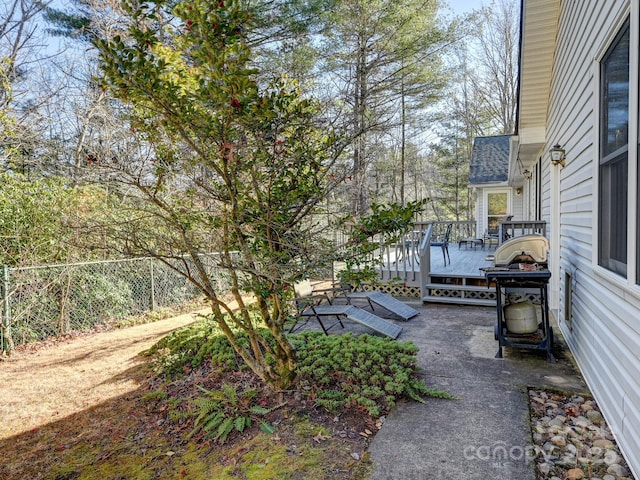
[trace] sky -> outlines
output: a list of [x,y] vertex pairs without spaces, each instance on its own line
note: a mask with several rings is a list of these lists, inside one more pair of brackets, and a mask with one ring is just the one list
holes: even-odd
[[475,8],[479,8],[481,5],[487,2],[476,0],[448,0],[448,4],[455,14],[460,14],[468,12]]

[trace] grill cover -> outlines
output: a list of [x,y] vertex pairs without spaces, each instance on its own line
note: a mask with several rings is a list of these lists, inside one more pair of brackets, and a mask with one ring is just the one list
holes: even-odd
[[532,234],[513,238],[503,243],[495,250],[494,257],[494,266],[498,267],[503,266],[508,266],[514,263],[530,263],[547,264],[549,247],[549,241],[544,235]]

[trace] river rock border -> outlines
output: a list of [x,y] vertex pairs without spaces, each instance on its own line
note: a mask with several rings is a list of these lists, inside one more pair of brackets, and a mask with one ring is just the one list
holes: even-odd
[[594,399],[580,395],[563,394],[541,390],[529,390],[529,396],[534,455],[538,480],[633,480],[633,477]]

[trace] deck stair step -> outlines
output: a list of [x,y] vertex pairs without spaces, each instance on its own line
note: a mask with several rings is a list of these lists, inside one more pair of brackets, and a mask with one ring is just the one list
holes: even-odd
[[432,282],[425,285],[425,290],[426,294],[423,298],[423,302],[436,303],[465,304],[463,305],[480,305],[495,306],[495,287],[488,287],[485,285],[468,285],[463,282],[461,284]]
[[454,305],[484,306],[488,306],[495,307],[496,301],[494,300],[488,300],[460,297],[429,296],[426,296],[422,298],[423,303],[438,303]]

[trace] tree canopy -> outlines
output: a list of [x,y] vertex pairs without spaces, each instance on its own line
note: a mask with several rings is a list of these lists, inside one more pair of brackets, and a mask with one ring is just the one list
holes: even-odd
[[[111,171],[128,208],[126,219],[110,232],[132,253],[143,252],[164,258],[198,286],[210,302],[215,319],[248,365],[266,381],[285,388],[295,377],[295,355],[282,330],[289,313],[290,286],[327,261],[321,227],[311,217],[331,186],[329,170],[340,154],[339,138],[317,120],[315,103],[300,96],[294,83],[282,78],[259,84],[246,37],[252,21],[251,11],[238,1],[198,0],[178,3],[158,0],[141,4],[132,1],[123,3],[130,21],[127,36],[97,41],[105,88],[130,106],[130,124],[150,148],[144,157],[122,159],[98,166]],[[208,251],[221,252],[218,265],[227,272],[239,310],[234,312],[221,296],[200,255]],[[259,335],[245,292],[253,292],[259,316],[274,337],[274,346]],[[249,346],[236,342],[236,331],[249,334]],[[176,261],[186,252],[195,267]]]

